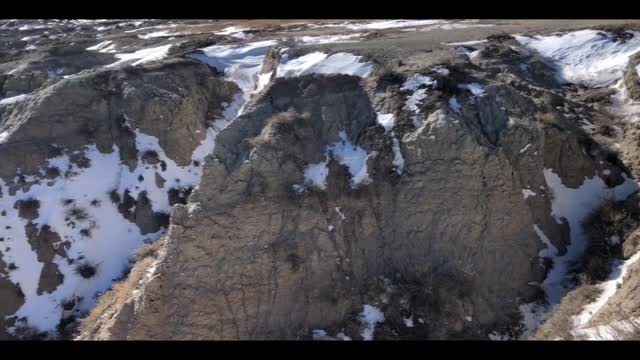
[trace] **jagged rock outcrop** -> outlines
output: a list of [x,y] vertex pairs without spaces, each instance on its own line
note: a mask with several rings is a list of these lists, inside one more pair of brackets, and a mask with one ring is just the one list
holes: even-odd
[[[500,41],[490,43],[473,61],[445,64],[447,76],[427,69],[423,72],[437,80],[422,104],[419,128],[415,128],[398,92],[406,73],[393,76],[381,69],[386,86],[378,86],[381,76],[366,80],[342,75],[309,75],[297,78],[276,78],[242,115],[219,134],[213,156],[206,161],[200,186],[192,193],[188,204],[173,207],[170,228],[161,256],[149,276],[125,302],[112,304],[81,331],[79,339],[298,339],[308,337],[313,329],[334,329],[358,340],[363,336],[352,326],[365,303],[374,303],[392,316],[383,330],[392,339],[397,332],[419,334],[422,338],[485,337],[492,328],[509,324],[520,303],[533,300],[541,295],[532,282],[540,282],[545,274],[538,253],[545,247],[533,228],[540,227],[562,254],[569,241],[568,223],[558,224],[550,215],[552,193],[542,173],[551,168],[570,189],[607,169],[609,187],[621,184],[625,170],[565,112],[550,69],[533,54]],[[351,170],[330,155],[326,189],[305,186],[305,168],[323,161],[328,144],[351,142],[368,154],[365,168],[371,181],[356,185]],[[397,110],[395,133],[387,133],[375,123],[375,103]],[[402,172],[394,166],[393,140],[397,138],[404,163]],[[381,277],[395,292],[393,301],[379,299],[387,290],[379,288]],[[414,320],[411,330],[402,323],[403,316]],[[526,73],[513,59],[532,65]],[[482,87],[481,95],[471,90]]]

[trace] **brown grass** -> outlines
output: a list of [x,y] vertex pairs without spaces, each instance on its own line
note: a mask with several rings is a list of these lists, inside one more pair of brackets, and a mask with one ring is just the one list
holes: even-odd
[[134,257],[136,263],[128,277],[121,281],[114,284],[112,289],[102,295],[99,300],[97,305],[93,308],[87,316],[80,320],[80,322],[77,333],[91,333],[91,329],[95,327],[95,325],[100,323],[99,319],[104,315],[115,309],[119,309],[130,298],[133,291],[138,285],[149,267],[157,258],[160,250],[164,241],[161,239],[153,243],[143,245],[138,251]]
[[583,285],[571,291],[565,296],[560,304],[556,306],[549,318],[540,326],[533,338],[535,340],[553,340],[558,339],[569,340],[573,340],[574,338],[570,331],[573,329],[573,321],[572,317],[581,313],[584,306],[595,301],[601,292],[601,290],[595,286],[589,285]]

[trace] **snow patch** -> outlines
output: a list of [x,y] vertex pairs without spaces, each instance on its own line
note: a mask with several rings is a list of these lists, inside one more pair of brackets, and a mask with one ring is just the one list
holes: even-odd
[[558,80],[563,82],[580,83],[587,86],[596,87],[605,86],[621,78],[630,56],[640,50],[640,33],[635,31],[628,32],[634,36],[624,42],[615,40],[611,34],[602,31],[590,30],[581,30],[562,34],[558,34],[546,36],[515,36],[516,40],[520,43],[536,50],[544,57],[555,65],[558,70],[557,76]]
[[347,166],[352,177],[351,182],[353,188],[361,184],[365,185],[371,182],[367,170],[367,160],[371,157],[376,155],[376,152],[367,153],[365,150],[358,146],[353,145],[347,138],[346,134],[343,130],[340,134],[341,141],[329,145],[328,149],[336,160],[342,165]]
[[311,36],[306,36],[294,37],[294,40],[299,43],[306,44],[328,44],[337,43],[356,42],[364,34],[358,33],[353,34],[343,35],[333,35]]
[[13,104],[19,102],[21,102],[29,98],[30,96],[30,94],[23,94],[19,95],[7,98],[0,100],[0,105],[4,105]]
[[392,130],[395,124],[395,119],[394,114],[387,114],[377,113],[377,117],[376,120],[385,130],[385,132],[388,132]]
[[315,73],[320,74],[342,74],[362,77],[366,77],[372,69],[372,65],[367,62],[361,62],[362,57],[353,55],[348,53],[337,53],[329,56],[320,52],[313,52],[294,59],[289,59],[286,53],[282,58],[277,68],[277,77],[296,77]]
[[478,97],[484,95],[485,93],[483,86],[478,83],[473,82],[475,83],[469,83],[459,84],[457,88],[466,89],[473,95],[471,96]]
[[398,174],[402,174],[404,168],[405,162],[405,161],[401,152],[399,143],[398,139],[394,136],[393,141],[392,150],[394,154],[394,158],[392,162]]
[[519,154],[522,154],[526,152],[531,145],[531,143],[529,143],[525,145],[519,152]]
[[424,99],[426,98],[429,88],[436,85],[437,81],[427,76],[419,74],[415,74],[406,79],[400,90],[410,91],[411,93],[405,102],[405,108],[411,112],[412,112],[412,121],[415,127],[418,128],[422,125],[421,116],[419,107]]
[[446,45],[453,46],[468,46],[480,44],[488,42],[488,40],[484,39],[482,40],[477,40],[462,42],[457,42],[445,43]]
[[607,302],[617,291],[619,287],[623,282],[624,278],[628,271],[630,266],[632,265],[640,259],[640,252],[638,252],[625,261],[618,260],[614,263],[613,268],[607,280],[597,286],[603,291],[596,300],[584,307],[582,312],[577,316],[574,317],[574,322],[575,326],[580,327],[586,325],[589,321]]
[[362,329],[361,335],[365,341],[373,340],[376,325],[385,321],[384,313],[379,309],[373,306],[365,304],[363,311],[360,316],[361,321]]
[[[269,49],[278,42],[272,40],[254,42],[243,45],[215,45],[201,49],[203,54],[188,54],[187,57],[201,61],[211,66],[224,73],[226,78],[238,84],[244,96],[246,102],[255,89],[259,79],[259,73],[261,69],[263,60]],[[262,83],[261,86],[267,85]]]
[[315,164],[308,165],[305,169],[304,175],[305,179],[304,182],[305,186],[312,186],[317,188],[321,190],[325,190],[327,185],[326,180],[329,170],[327,166],[329,159],[326,155],[326,160],[322,162]]
[[136,51],[132,53],[116,54],[115,57],[121,60],[114,63],[104,66],[108,68],[117,66],[128,61],[137,60],[130,65],[135,66],[149,62],[154,61],[163,60],[168,54],[168,50],[174,45],[170,44],[157,47],[143,49]]
[[522,191],[524,199],[526,199],[530,196],[536,196],[536,193],[532,191],[529,189],[522,189]]
[[462,112],[462,107],[458,100],[456,96],[453,96],[449,99],[448,104],[451,110],[458,114],[461,114]]
[[551,214],[558,224],[562,224],[562,220],[566,220],[570,228],[570,237],[571,241],[564,256],[554,258],[554,265],[543,284],[549,303],[554,304],[559,303],[567,288],[565,276],[572,261],[578,258],[583,252],[585,247],[584,232],[582,221],[588,214],[603,204],[607,199],[618,200],[623,200],[638,189],[638,184],[624,175],[625,183],[609,189],[602,179],[596,175],[590,179],[586,178],[580,187],[573,189],[565,186],[559,176],[554,173],[552,169],[544,169],[545,182],[552,193],[552,210]]

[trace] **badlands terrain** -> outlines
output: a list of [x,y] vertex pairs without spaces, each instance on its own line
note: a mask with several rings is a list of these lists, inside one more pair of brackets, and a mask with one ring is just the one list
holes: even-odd
[[0,340],[395,340],[470,339],[479,340],[640,340],[640,90],[640,20],[458,20],[0,20]]

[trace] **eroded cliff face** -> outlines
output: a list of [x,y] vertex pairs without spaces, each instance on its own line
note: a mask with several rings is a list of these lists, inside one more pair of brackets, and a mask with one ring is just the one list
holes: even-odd
[[[312,336],[360,339],[371,337],[376,323],[375,338],[486,338],[491,331],[517,323],[519,305],[545,297],[535,284],[544,282],[546,270],[539,254],[550,245],[565,255],[570,240],[568,220],[558,221],[551,216],[555,176],[568,188],[580,188],[586,180],[600,178],[602,192],[609,188],[628,194],[633,191],[623,167],[572,118],[593,113],[595,109],[563,99],[551,69],[533,53],[510,39],[496,38],[469,60],[464,54],[459,61],[426,68],[416,74],[404,74],[378,67],[365,77],[324,74],[274,78],[235,121],[218,135],[214,155],[206,160],[201,185],[192,193],[188,204],[173,207],[170,229],[151,275],[136,285],[135,296],[107,308],[100,319],[84,327],[79,338],[116,339],[300,339]],[[367,331],[368,316],[374,321]]]
[[[635,97],[638,38],[634,32],[574,32],[565,36],[583,39],[593,53],[580,58],[597,76],[585,80],[584,65],[567,55],[564,35],[549,43],[548,37],[495,35],[481,41],[445,44],[432,55],[409,48],[382,51],[373,44],[350,52],[328,49],[326,43],[345,41],[341,36],[317,35],[280,39],[274,34],[293,30],[294,24],[252,33],[229,27],[213,36],[180,33],[198,25],[171,24],[170,29],[137,36],[139,24],[121,23],[127,30],[98,43],[73,35],[81,47],[63,51],[55,47],[28,56],[17,42],[2,67],[18,69],[5,73],[0,112],[1,243],[0,254],[0,337],[95,339],[431,339],[528,337],[578,283],[573,265],[585,257],[583,220],[608,200],[621,201],[637,189],[632,115]],[[399,35],[392,20],[389,29],[348,36],[384,43],[386,34]],[[621,307],[636,307],[632,289],[616,293]],[[613,56],[612,68],[599,68],[598,56]],[[635,253],[626,232],[620,235],[629,257]],[[19,79],[46,73],[48,78],[26,83]],[[582,52],[581,42],[572,41],[572,54]],[[436,21],[415,26],[454,26]],[[463,21],[455,26],[485,26]],[[618,103],[625,113],[611,111]],[[144,243],[143,253],[131,258]],[[76,333],[77,319],[85,317]]]

